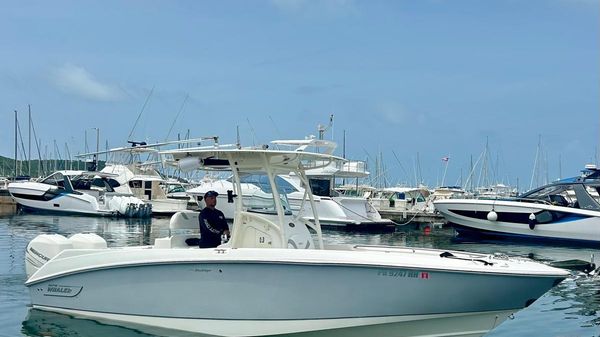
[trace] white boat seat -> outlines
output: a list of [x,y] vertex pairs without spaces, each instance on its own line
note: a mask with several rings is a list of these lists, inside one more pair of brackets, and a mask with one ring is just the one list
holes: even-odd
[[159,238],[155,239],[154,248],[160,249],[183,248],[188,248],[199,247],[199,240],[200,236],[199,231],[199,224],[198,219],[199,213],[195,211],[180,211],[173,215],[170,220],[169,228],[171,235],[165,238]]
[[199,240],[200,236],[197,234],[177,234],[169,237],[163,238],[159,238],[155,239],[154,248],[161,249],[184,248],[190,248],[199,247]]

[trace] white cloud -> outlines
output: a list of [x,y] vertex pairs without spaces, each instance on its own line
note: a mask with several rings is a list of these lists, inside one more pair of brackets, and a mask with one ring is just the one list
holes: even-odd
[[322,14],[342,14],[348,12],[355,12],[356,10],[354,0],[271,0],[272,4],[281,11],[293,13],[308,12],[314,12]]
[[569,4],[573,4],[577,5],[581,4],[586,6],[591,5],[595,7],[597,7],[600,2],[597,0],[561,0],[562,3]]
[[55,84],[63,91],[67,93],[72,94],[93,100],[104,101],[113,101],[121,99],[124,96],[121,90],[114,86],[102,83],[95,79],[94,76],[82,67],[70,64],[66,64],[53,70],[52,79]]
[[377,105],[376,110],[383,121],[392,125],[403,125],[414,124],[418,117],[414,115],[410,112],[402,105],[396,102],[386,101],[388,102],[381,102]]

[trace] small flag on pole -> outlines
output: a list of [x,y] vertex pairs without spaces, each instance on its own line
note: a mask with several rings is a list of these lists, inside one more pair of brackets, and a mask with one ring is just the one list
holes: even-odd
[[446,156],[441,159],[443,160],[441,161],[448,162],[449,158],[450,157]]

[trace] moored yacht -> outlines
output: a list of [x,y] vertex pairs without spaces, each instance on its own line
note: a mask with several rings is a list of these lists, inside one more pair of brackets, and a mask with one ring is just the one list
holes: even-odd
[[163,187],[166,181],[157,170],[156,166],[161,164],[161,159],[159,154],[158,147],[179,144],[192,143],[198,139],[192,139],[190,140],[165,142],[161,143],[149,144],[143,142],[128,141],[133,146],[115,148],[100,152],[82,154],[77,156],[81,158],[95,157],[105,153],[108,157],[104,168],[100,171],[102,172],[115,175],[114,179],[120,184],[115,188],[116,192],[131,194],[147,203],[152,204],[152,213],[160,215],[169,215],[179,211],[183,211],[187,209],[188,205],[188,200],[184,200],[177,198],[168,198]]
[[124,193],[130,193],[152,205],[152,213],[168,215],[180,211],[186,210],[188,206],[188,199],[172,198],[168,197],[163,187],[166,181],[152,165],[137,164],[133,163],[127,165],[114,163],[108,163],[102,170],[102,172],[114,174],[116,179],[119,183],[119,187],[115,188],[116,191]]
[[[341,193],[335,183],[340,179],[356,180],[370,176],[365,162],[356,160],[346,160],[342,162],[332,162],[325,166],[317,167],[320,163],[306,163],[306,173],[311,190],[316,199],[317,212],[321,218],[321,225],[326,226],[361,231],[394,231],[396,226],[395,222],[389,219],[384,219],[365,193]],[[310,151],[332,155],[337,146],[336,142],[310,137],[303,140],[278,140],[270,142],[279,147],[284,146],[291,147],[298,152]],[[308,185],[304,184],[295,174],[280,175],[285,180],[292,186],[287,196],[293,211],[300,212],[310,219],[312,211],[306,203],[302,203],[303,196]]]
[[431,211],[429,203],[431,192],[425,187],[407,187],[397,186],[378,189],[374,194],[371,201],[379,211],[386,210],[418,212],[426,213]]
[[122,193],[114,191],[119,185],[114,175],[101,172],[65,170],[56,172],[39,182],[27,181],[12,182],[8,186],[8,190],[12,197],[22,210],[26,210],[57,213],[65,213],[107,216],[146,217],[151,214],[151,206],[129,193]]
[[216,336],[261,336],[302,333],[321,333],[348,336],[374,335],[419,336],[430,335],[479,336],[494,328],[513,313],[529,305],[569,275],[566,271],[524,259],[453,251],[383,246],[346,245],[325,246],[322,238],[319,215],[312,206],[314,223],[289,212],[275,175],[293,172],[306,184],[305,202],[315,204],[303,164],[318,161],[324,166],[338,158],[322,154],[285,151],[233,149],[169,151],[179,165],[209,170],[230,169],[233,175],[232,184],[234,195],[243,193],[241,176],[263,174],[270,185],[271,203],[245,209],[237,202],[230,240],[215,248],[200,248],[188,244],[198,235],[187,230],[197,227],[197,212],[177,212],[171,219],[171,236],[157,239],[153,246],[107,248],[103,239],[95,234],[80,234],[67,238],[57,235],[40,235],[28,244],[26,256],[27,282],[33,308],[92,318],[100,321],[148,327],[167,327],[171,329]]
[[600,170],[589,164],[580,176],[561,180],[552,183],[529,191],[515,198],[497,199],[451,199],[435,201],[435,207],[449,222],[453,223],[459,233],[483,236],[499,236],[531,240],[548,240],[595,245],[600,244]]

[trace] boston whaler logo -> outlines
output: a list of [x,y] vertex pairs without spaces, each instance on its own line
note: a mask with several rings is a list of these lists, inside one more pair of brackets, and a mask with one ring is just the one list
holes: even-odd
[[77,296],[81,291],[83,287],[81,286],[69,286],[53,284],[49,284],[44,295],[47,296],[71,297]]

